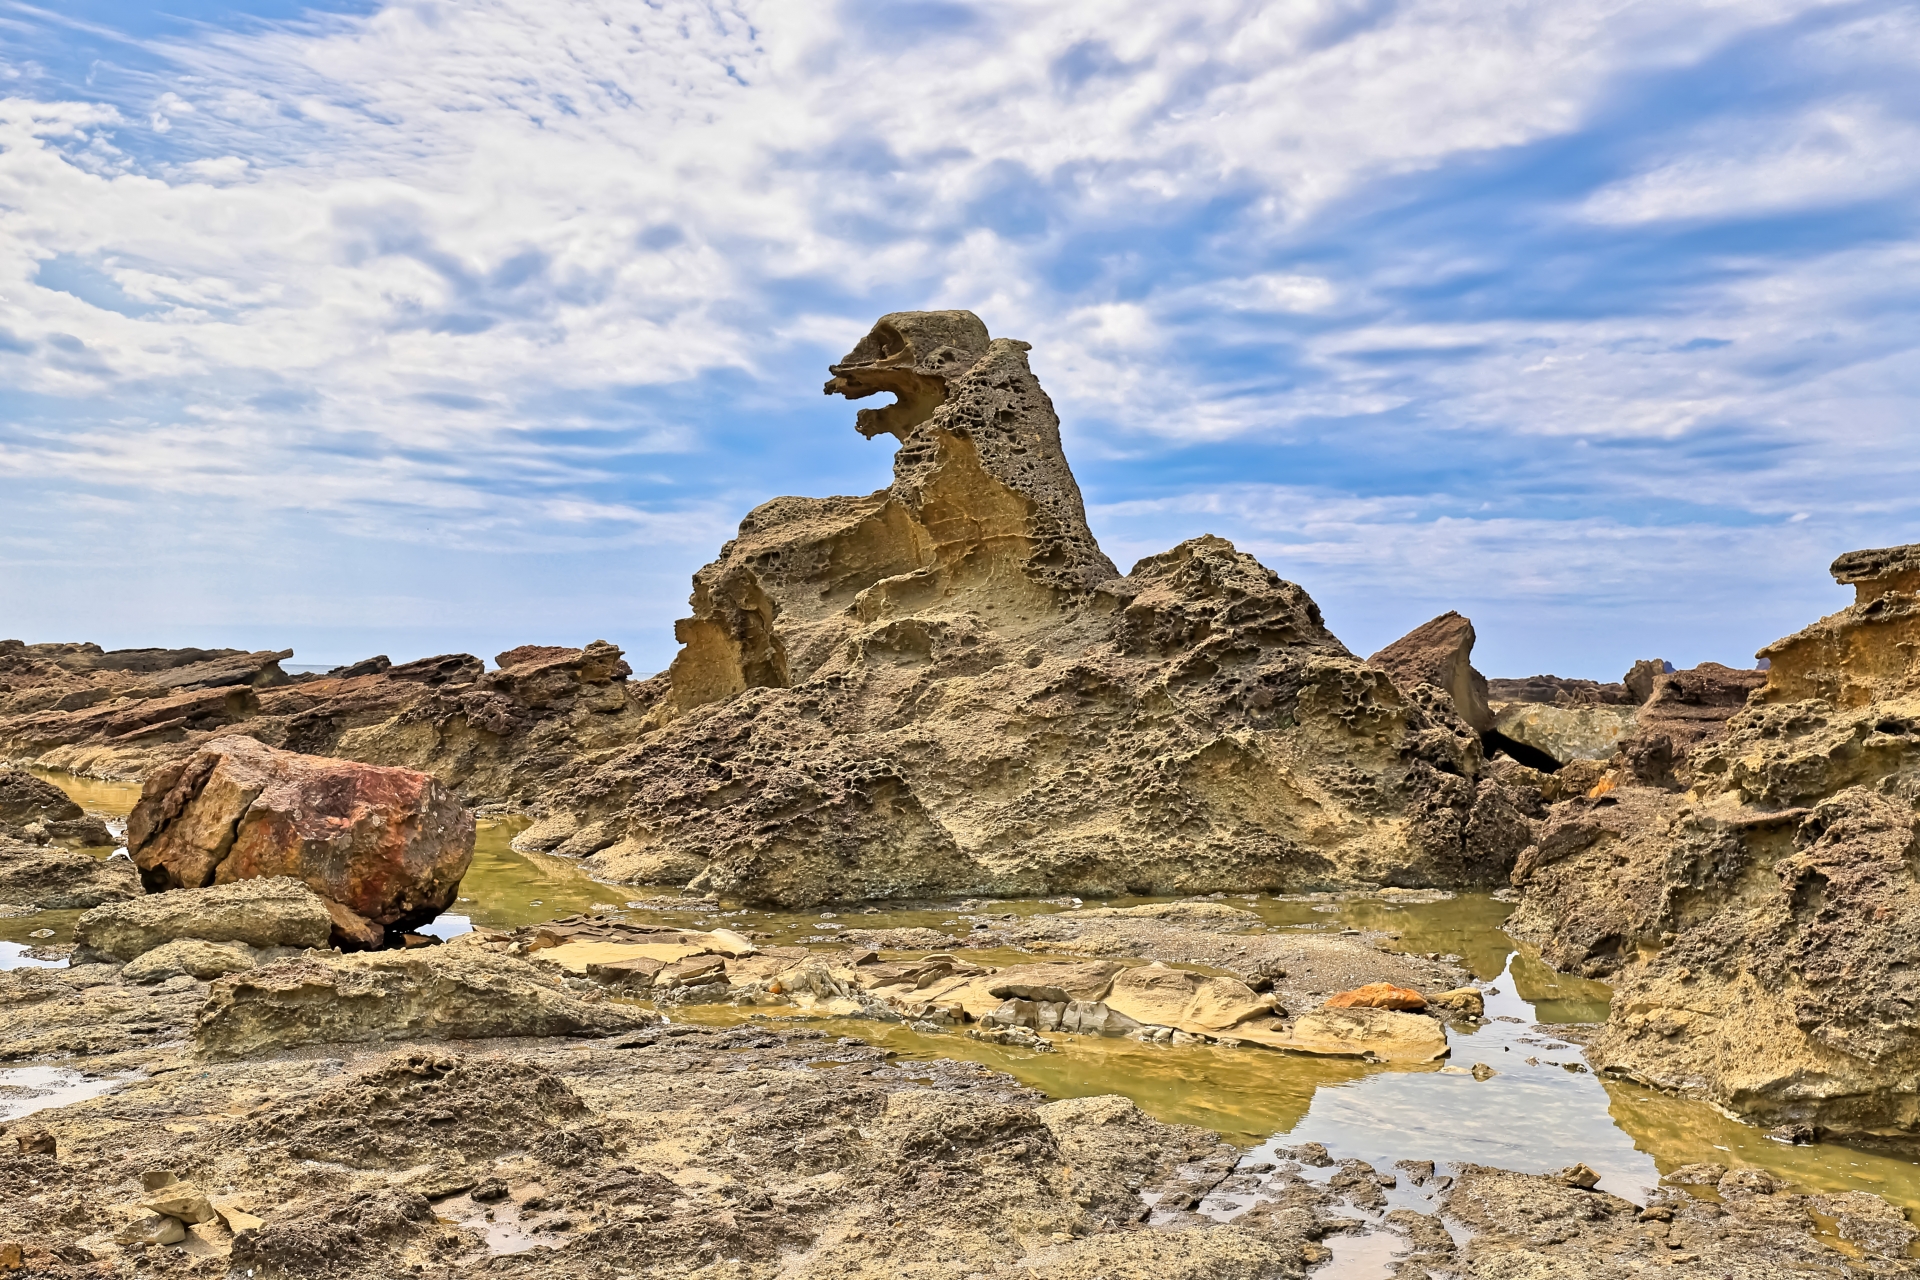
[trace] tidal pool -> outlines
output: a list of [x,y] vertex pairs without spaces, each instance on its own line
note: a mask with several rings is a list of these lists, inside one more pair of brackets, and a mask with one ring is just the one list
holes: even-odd
[[[1579,1046],[1554,1036],[1554,1027],[1605,1020],[1609,992],[1603,984],[1555,972],[1501,930],[1513,906],[1483,894],[1461,894],[1445,901],[1404,903],[1378,898],[1313,901],[1232,894],[1225,901],[1256,913],[1262,930],[1357,928],[1395,933],[1398,950],[1458,956],[1483,986],[1493,985],[1484,1026],[1450,1032],[1451,1060],[1413,1069],[1214,1046],[1157,1047],[1126,1040],[1060,1036],[1056,1053],[1037,1053],[863,1020],[809,1019],[807,1025],[893,1050],[902,1061],[960,1058],[997,1068],[1056,1098],[1121,1093],[1161,1120],[1204,1126],[1249,1150],[1317,1141],[1338,1158],[1358,1157],[1385,1169],[1401,1159],[1483,1163],[1537,1173],[1584,1161],[1603,1175],[1602,1187],[1638,1201],[1663,1172],[1700,1160],[1764,1168],[1809,1190],[1871,1190],[1910,1210],[1920,1209],[1920,1162],[1836,1143],[1789,1147],[1702,1104],[1590,1074]],[[1012,901],[970,899],[928,904],[850,904],[809,912],[773,912],[691,900],[662,907],[677,891],[595,882],[574,860],[513,849],[524,820],[482,821],[473,862],[456,903],[433,931],[449,937],[472,927],[516,928],[588,911],[665,924],[754,930],[783,945],[840,946],[847,929],[923,927],[964,938],[974,917],[1064,911],[1076,900]],[[140,787],[39,771],[90,810],[124,818]],[[0,919],[0,942],[27,943],[36,929],[55,933],[32,942],[66,943],[78,911]],[[779,1011],[692,1006],[671,1013],[678,1020],[717,1024],[780,1019]],[[969,957],[1002,965],[1030,957],[970,949]],[[1468,1071],[1478,1061],[1495,1069],[1493,1078],[1477,1082]]]

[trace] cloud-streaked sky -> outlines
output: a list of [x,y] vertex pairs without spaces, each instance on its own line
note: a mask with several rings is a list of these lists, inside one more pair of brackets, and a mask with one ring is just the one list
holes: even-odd
[[0,2],[0,634],[35,640],[295,647],[299,663],[611,638],[645,671],[665,665],[688,582],[748,508],[778,493],[862,493],[887,483],[892,441],[855,435],[850,405],[820,396],[825,368],[887,310],[968,306],[998,335],[1025,338],[1059,410],[1096,533],[1120,565],[1205,531],[1225,535],[1313,593],[1337,634],[1363,655],[1448,607],[1475,619],[1483,671],[1616,677],[1638,656],[1747,665],[1755,648],[1847,602],[1824,568],[1838,551],[1920,540],[1920,12],[1909,3],[1703,0],[1192,0],[1188,3],[433,0],[311,9],[288,3]]

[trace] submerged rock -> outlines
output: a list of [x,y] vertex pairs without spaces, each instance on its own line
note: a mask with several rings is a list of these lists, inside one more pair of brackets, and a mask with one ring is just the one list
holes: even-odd
[[395,932],[428,923],[450,905],[473,855],[473,816],[428,774],[289,753],[237,736],[214,740],[190,758],[155,770],[128,822],[128,847],[149,891],[190,888],[270,876],[292,876],[349,914],[340,917],[342,940],[365,947],[370,923]]

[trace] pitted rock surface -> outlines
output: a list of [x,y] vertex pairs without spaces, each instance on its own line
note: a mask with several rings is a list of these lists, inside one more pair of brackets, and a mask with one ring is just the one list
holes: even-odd
[[1675,708],[1681,734],[1717,719],[1709,736],[1693,740],[1683,759],[1625,748],[1587,793],[1555,804],[1512,874],[1525,897],[1508,930],[1539,942],[1548,962],[1614,983],[1611,1018],[1590,1056],[1597,1068],[1704,1098],[1757,1122],[1834,1133],[1920,1133],[1920,998],[1909,964],[1920,941],[1920,833],[1920,702],[1911,673],[1911,633],[1902,611],[1915,599],[1911,547],[1842,555],[1834,576],[1859,590],[1856,604],[1762,650],[1774,660],[1769,672],[1745,672],[1712,665],[1662,676],[1641,715],[1643,731],[1663,706]]
[[601,878],[648,883],[685,882],[726,895],[785,904],[938,893],[1147,892],[1335,887],[1355,883],[1490,884],[1529,838],[1513,796],[1482,780],[1479,738],[1439,693],[1406,692],[1339,644],[1307,594],[1218,537],[1196,537],[1119,575],[1091,537],[1051,403],[1029,368],[1025,343],[992,338],[965,312],[889,316],[835,370],[828,392],[896,391],[902,404],[861,419],[863,432],[900,437],[892,486],[863,498],[778,498],[749,513],[719,559],[699,572],[672,669],[643,690],[656,728],[559,784],[523,845],[583,857]]

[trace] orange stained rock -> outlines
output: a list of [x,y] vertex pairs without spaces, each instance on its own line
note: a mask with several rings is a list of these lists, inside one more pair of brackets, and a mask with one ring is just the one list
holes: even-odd
[[1384,982],[1375,982],[1335,995],[1324,1002],[1324,1008],[1372,1008],[1409,1011],[1421,1010],[1427,1007],[1427,1000],[1416,991]]

